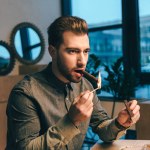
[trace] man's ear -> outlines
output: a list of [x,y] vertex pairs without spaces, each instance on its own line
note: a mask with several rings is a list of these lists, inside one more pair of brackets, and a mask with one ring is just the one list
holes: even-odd
[[48,50],[49,50],[49,54],[50,54],[52,58],[54,58],[56,53],[56,49],[51,45],[49,45]]

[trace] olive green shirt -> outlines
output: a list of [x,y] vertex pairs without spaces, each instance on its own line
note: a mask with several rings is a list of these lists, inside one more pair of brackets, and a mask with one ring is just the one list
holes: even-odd
[[107,141],[108,142],[116,139],[119,134],[123,132],[117,126],[116,128],[115,120],[110,120],[107,114],[101,105],[100,101],[95,94],[94,99],[93,97],[94,108],[93,112],[91,116],[87,121],[83,122],[77,127],[70,120],[67,115],[69,109],[75,98],[82,92],[86,90],[93,90],[92,85],[83,77],[80,83],[72,83],[66,84],[57,79],[53,73],[51,67],[51,62],[47,68],[37,73],[30,75],[28,75],[14,87],[10,95],[7,108],[8,123],[7,144],[6,150],[64,150],[80,150],[89,124],[92,127],[93,131],[97,133],[103,141]]

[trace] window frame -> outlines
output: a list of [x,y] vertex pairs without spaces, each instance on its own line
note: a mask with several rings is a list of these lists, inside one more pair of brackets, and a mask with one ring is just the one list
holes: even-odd
[[[122,30],[122,46],[124,61],[125,72],[128,74],[132,68],[134,69],[136,74],[136,78],[140,81],[141,84],[150,84],[150,77],[149,79],[150,72],[141,72],[141,60],[140,41],[140,31],[139,12],[139,1],[137,0],[121,0],[122,2],[122,23],[120,24],[111,25],[96,27],[91,27],[89,28],[89,32],[100,31],[113,29],[117,29],[121,28]],[[71,10],[71,0],[62,0],[62,15],[72,15]]]

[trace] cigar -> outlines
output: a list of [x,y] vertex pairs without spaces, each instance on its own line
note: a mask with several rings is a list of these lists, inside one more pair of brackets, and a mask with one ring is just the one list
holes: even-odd
[[82,70],[82,74],[83,73],[85,77],[89,78],[97,82],[98,82],[98,79],[92,75],[87,72]]
[[133,117],[132,111],[131,111],[127,100],[124,100],[124,105],[125,103],[126,108],[131,120],[132,120],[132,115]]

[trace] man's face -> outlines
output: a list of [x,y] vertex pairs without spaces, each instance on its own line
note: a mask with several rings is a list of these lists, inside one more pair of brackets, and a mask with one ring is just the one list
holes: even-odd
[[56,65],[55,64],[55,69],[57,69],[57,77],[64,82],[79,82],[81,79],[82,75],[80,72],[81,70],[85,70],[86,64],[87,64],[89,48],[90,48],[89,43],[89,39],[87,34],[81,35],[77,35],[71,32],[68,31],[63,33],[63,42],[60,46],[58,50],[56,50],[56,57],[55,61]]

